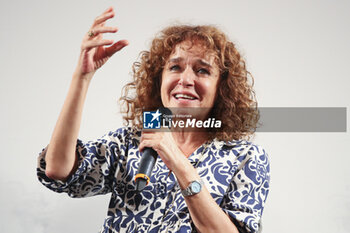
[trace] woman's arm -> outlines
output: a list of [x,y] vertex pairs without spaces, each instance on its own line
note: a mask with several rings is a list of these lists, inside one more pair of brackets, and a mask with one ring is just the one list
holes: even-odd
[[[201,179],[200,177],[195,169],[177,145],[172,136],[171,133],[163,132],[142,132],[141,142],[138,148],[142,151],[145,147],[152,147],[158,154],[162,160],[175,175],[182,190],[188,187],[188,186],[192,181]],[[237,228],[228,216],[216,203],[204,185],[202,189],[197,195],[184,197],[192,219],[197,230],[202,233],[210,232],[221,233],[237,233],[239,232]]]
[[[205,186],[202,186],[202,190],[198,194],[190,196],[186,196],[185,199],[187,205],[192,219],[198,231],[202,233],[211,232],[222,233],[238,233],[239,231],[233,223],[230,218],[217,204],[214,200]],[[172,172],[176,173],[175,174],[179,183],[181,190],[187,188],[190,183],[195,180],[199,180],[200,178],[195,168],[187,161],[181,160],[179,162],[180,166],[175,166],[178,168]]]
[[73,171],[74,172],[77,166],[77,158],[75,154],[76,143],[79,131],[83,108],[84,103],[89,84],[92,76],[92,74],[81,76],[78,74],[74,74],[70,86],[68,93],[54,130],[47,150],[45,159],[46,163],[46,174],[49,178],[65,181]]
[[[46,175],[51,178],[64,181],[76,170],[77,164],[77,157],[75,153],[76,143],[79,131],[85,99],[92,78],[97,69],[101,67],[113,54],[121,49],[129,43],[125,39],[115,43],[111,40],[102,39],[104,33],[116,33],[118,28],[105,26],[105,22],[109,19],[114,17],[115,13],[111,6],[103,14],[96,18],[89,32],[84,37],[81,47],[81,51],[78,64],[76,70],[73,75],[69,90],[54,130],[47,150],[45,159],[46,163]],[[106,49],[105,45],[112,45]]]

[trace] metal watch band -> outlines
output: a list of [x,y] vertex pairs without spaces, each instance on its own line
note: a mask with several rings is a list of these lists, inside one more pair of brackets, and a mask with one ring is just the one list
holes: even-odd
[[[182,194],[184,197],[189,196],[191,196],[200,192],[204,183],[201,178],[200,180],[199,178],[199,180],[192,181],[187,188],[186,188],[182,190],[181,189]],[[193,183],[195,183],[196,182],[200,184],[200,190],[197,192],[193,192],[192,187]]]

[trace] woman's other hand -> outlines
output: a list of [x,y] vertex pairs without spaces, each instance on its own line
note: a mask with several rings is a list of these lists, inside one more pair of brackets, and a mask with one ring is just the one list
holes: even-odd
[[103,38],[104,33],[116,33],[119,28],[106,26],[105,27],[106,21],[114,17],[115,13],[113,7],[109,7],[108,9],[95,19],[90,29],[86,34],[83,39],[81,47],[81,51],[79,61],[76,72],[79,75],[93,74],[96,70],[106,63],[109,58],[115,53],[120,50],[128,44],[128,40],[120,40],[116,42],[112,40]]
[[170,170],[174,170],[178,166],[177,162],[181,159],[187,159],[183,153],[178,146],[170,132],[162,132],[146,131],[142,131],[141,141],[139,147],[139,151],[143,151],[145,147],[149,147],[154,149],[169,169]]
[[77,167],[76,144],[79,132],[84,104],[90,81],[95,71],[103,65],[113,54],[121,49],[129,43],[125,40],[120,40],[115,43],[111,40],[103,39],[104,33],[116,33],[118,28],[105,26],[106,20],[113,18],[115,14],[111,6],[102,14],[96,18],[88,33],[84,37],[81,47],[81,52],[77,68],[73,75],[72,80],[66,99],[52,135],[50,143],[48,147],[45,159],[46,163],[46,175],[51,178],[63,181],[67,180],[70,175],[74,173]]

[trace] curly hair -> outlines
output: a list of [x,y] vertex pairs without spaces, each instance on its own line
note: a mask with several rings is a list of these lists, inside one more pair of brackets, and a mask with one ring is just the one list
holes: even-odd
[[210,52],[214,52],[216,61],[220,71],[220,76],[216,99],[212,110],[209,116],[222,120],[222,129],[216,131],[210,132],[210,138],[217,138],[225,141],[243,139],[249,139],[255,132],[259,118],[259,113],[253,88],[254,80],[251,74],[247,71],[245,62],[233,43],[229,41],[226,35],[216,27],[206,25],[200,26],[181,25],[177,26],[170,26],[161,31],[153,40],[149,51],[141,51],[139,60],[133,64],[133,80],[124,86],[120,100],[121,104],[121,110],[126,125],[131,125],[138,128],[142,128],[142,112],[155,110],[163,105],[160,96],[161,78],[163,69],[167,60],[178,44],[184,41],[191,41],[193,44],[200,43]]

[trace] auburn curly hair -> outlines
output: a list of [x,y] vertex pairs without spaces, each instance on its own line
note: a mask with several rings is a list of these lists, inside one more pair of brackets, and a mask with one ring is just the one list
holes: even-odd
[[161,31],[153,40],[149,51],[141,51],[139,61],[135,62],[132,67],[133,73],[133,80],[124,86],[120,100],[121,106],[121,110],[126,125],[131,125],[138,128],[142,128],[142,117],[143,111],[151,111],[163,106],[161,99],[160,92],[162,71],[167,60],[178,44],[189,39],[193,44],[200,42],[209,52],[214,52],[220,72],[219,82],[216,100],[209,117],[222,120],[222,126],[221,130],[213,131],[209,132],[211,138],[227,141],[235,139],[248,139],[255,132],[259,118],[259,114],[253,86],[254,80],[250,73],[247,71],[245,62],[233,43],[229,41],[226,35],[216,27],[206,25],[200,26],[181,25],[177,26],[170,26]]

